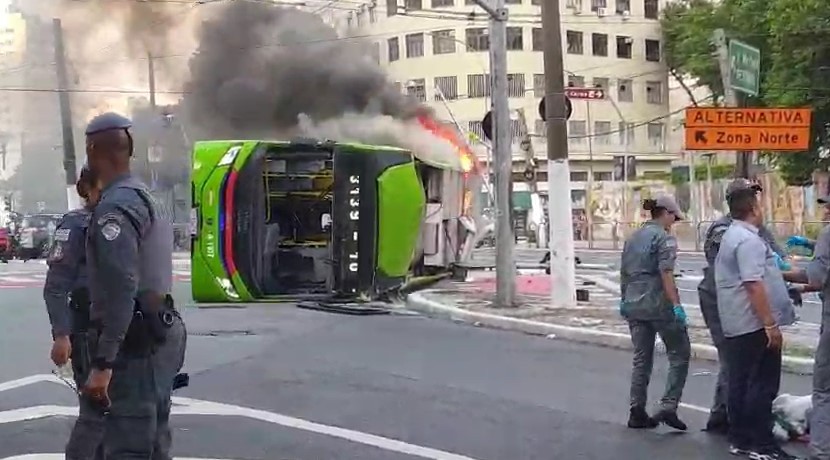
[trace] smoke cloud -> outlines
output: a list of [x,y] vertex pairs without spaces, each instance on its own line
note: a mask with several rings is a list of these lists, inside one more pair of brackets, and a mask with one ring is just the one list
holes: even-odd
[[[177,86],[185,92],[180,103],[194,138],[283,138],[301,136],[394,145],[410,149],[422,158],[457,165],[458,153],[453,145],[425,130],[415,119],[416,115],[431,114],[430,110],[411,97],[403,94],[374,60],[369,43],[358,39],[343,39],[317,15],[302,10],[252,0],[209,3],[182,9],[164,3],[149,2],[92,0],[84,3],[86,24],[94,15],[107,15],[106,27],[118,27],[127,45],[127,54],[143,58],[148,51],[155,55],[179,54],[192,36],[193,44],[186,74]],[[176,86],[175,72],[159,71],[165,78],[165,87]]]

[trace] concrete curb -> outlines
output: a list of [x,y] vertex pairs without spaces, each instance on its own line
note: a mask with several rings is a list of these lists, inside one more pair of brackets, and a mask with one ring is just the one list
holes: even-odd
[[[522,332],[527,334],[547,336],[553,334],[555,337],[574,342],[625,350],[631,350],[632,346],[630,336],[624,334],[546,323],[523,319],[470,311],[428,299],[422,293],[416,292],[407,296],[406,303],[407,308],[430,316],[503,330]],[[807,375],[812,375],[814,363],[813,359],[788,356],[783,356],[783,368],[786,372]],[[691,348],[692,358],[718,362],[717,348],[709,345],[692,343]],[[657,349],[661,354],[666,351],[659,345]]]

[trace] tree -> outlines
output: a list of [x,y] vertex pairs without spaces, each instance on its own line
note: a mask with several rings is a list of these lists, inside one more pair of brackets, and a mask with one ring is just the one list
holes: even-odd
[[817,70],[830,66],[828,34],[830,30],[830,10],[822,0],[724,0],[716,4],[706,0],[684,0],[671,5],[664,10],[662,21],[664,36],[664,54],[670,73],[677,78],[691,77],[711,89],[716,104],[723,100],[723,88],[718,64],[711,41],[714,31],[722,27],[730,39],[739,39],[761,50],[761,94],[756,98],[743,97],[747,106],[792,107],[814,107],[813,140],[811,150],[804,152],[766,152],[788,185],[801,185],[810,183],[815,168],[826,168],[829,162],[819,155],[829,143],[826,128],[830,117],[829,90],[823,81],[830,78],[830,73]]
[[52,144],[40,142],[24,142],[21,161],[11,178],[4,185],[7,190],[21,191],[21,200],[15,203],[16,210],[30,213],[40,211],[38,203],[43,203],[46,211],[61,212],[66,210],[67,202],[67,196],[62,154],[62,150],[56,150]]

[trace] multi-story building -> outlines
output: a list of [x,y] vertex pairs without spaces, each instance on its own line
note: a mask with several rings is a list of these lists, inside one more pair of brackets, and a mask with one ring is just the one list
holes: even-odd
[[[667,147],[669,103],[667,70],[663,62],[659,15],[666,0],[562,0],[561,5],[563,43],[567,84],[576,87],[600,87],[606,90],[606,101],[573,100],[573,113],[568,123],[574,204],[579,207],[590,174],[595,181],[614,181],[614,165],[626,154],[636,158],[636,174],[640,176],[667,172],[676,153]],[[355,0],[349,3],[355,10],[348,14],[347,21],[361,35],[372,41],[373,54],[402,88],[434,107],[440,117],[456,119],[462,128],[482,136],[481,122],[491,103],[490,98],[487,14],[471,0],[388,0],[382,4],[369,0],[364,5]],[[537,108],[544,92],[543,41],[539,0],[507,0],[509,15],[507,35],[510,108],[515,111],[523,108],[532,135],[535,153],[540,160],[539,189],[546,192],[545,129]],[[514,135],[514,166],[516,187],[521,187],[523,166],[518,137]],[[514,115],[512,131],[517,135],[523,129]]]
[[[0,88],[20,88],[25,76],[23,71],[26,48],[27,27],[23,15],[12,10],[6,5],[0,12]],[[7,180],[14,172],[21,159],[22,149],[22,134],[19,111],[22,105],[23,92],[5,89],[0,91],[0,179]]]

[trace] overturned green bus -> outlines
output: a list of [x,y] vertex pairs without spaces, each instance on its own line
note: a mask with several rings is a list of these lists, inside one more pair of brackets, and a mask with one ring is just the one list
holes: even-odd
[[419,160],[409,151],[392,147],[304,140],[290,141],[202,141],[194,145],[192,180],[192,296],[197,303],[275,301],[288,298],[340,296],[370,298],[403,284],[412,273],[428,273],[447,268],[465,256],[475,231],[473,220],[467,217],[472,179],[461,168]]

